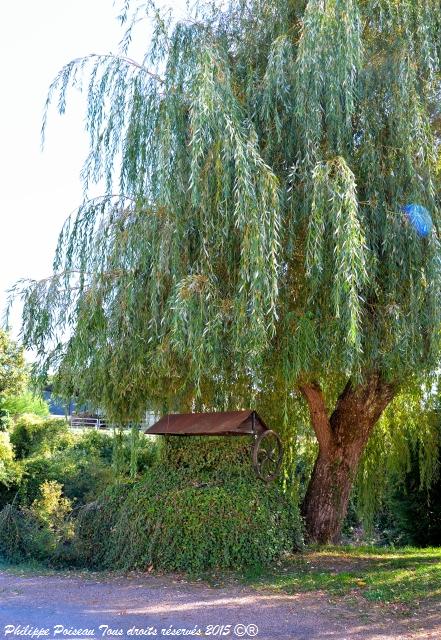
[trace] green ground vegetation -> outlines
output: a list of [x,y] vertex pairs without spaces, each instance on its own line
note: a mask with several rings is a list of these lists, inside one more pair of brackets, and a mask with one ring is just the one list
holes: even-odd
[[370,546],[353,547],[348,545],[336,547],[323,547],[291,556],[265,570],[250,572],[241,576],[244,581],[258,588],[267,588],[286,593],[294,593],[304,591],[324,591],[330,594],[339,596],[356,592],[368,601],[387,603],[402,603],[416,606],[425,599],[441,597],[441,548],[428,548],[404,547],[399,549]]
[[0,555],[11,562],[39,560],[49,566],[123,570],[153,568],[164,570],[200,571],[209,568],[242,568],[267,563],[302,546],[302,526],[296,501],[289,499],[277,483],[266,485],[257,479],[252,469],[248,438],[198,438],[152,439],[133,432],[117,432],[113,436],[92,432],[77,435],[69,431],[64,421],[25,415],[18,418],[10,434],[5,434],[2,453],[9,475],[2,484],[0,476]]

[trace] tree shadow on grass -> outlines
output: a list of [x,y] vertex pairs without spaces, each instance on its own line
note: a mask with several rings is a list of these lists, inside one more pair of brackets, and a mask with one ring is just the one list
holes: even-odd
[[334,595],[343,595],[355,591],[370,601],[388,603],[403,603],[416,606],[422,601],[441,597],[441,549],[420,549],[384,550],[335,548],[312,550],[302,554],[293,555],[267,569],[254,569],[245,575],[246,582],[262,587],[266,587],[287,593],[322,590]]

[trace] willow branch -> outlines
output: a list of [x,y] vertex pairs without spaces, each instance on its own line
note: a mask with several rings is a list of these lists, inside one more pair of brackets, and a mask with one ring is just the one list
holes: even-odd
[[128,57],[110,53],[108,54],[99,54],[93,53],[88,55],[83,58],[79,58],[73,62],[79,61],[77,62],[91,58],[101,58],[99,59],[109,58],[119,60],[137,68],[145,73],[154,79],[154,80],[163,85],[166,83],[163,78],[157,74],[151,71],[143,65],[137,62],[133,59]]

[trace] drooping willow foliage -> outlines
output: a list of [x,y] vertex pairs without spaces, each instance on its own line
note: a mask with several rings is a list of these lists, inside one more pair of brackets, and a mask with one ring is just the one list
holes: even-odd
[[[441,313],[439,162],[441,55],[441,6],[439,0],[232,0],[220,8],[200,2],[187,18],[177,21],[148,3],[133,10],[127,1],[120,17],[126,31],[118,55],[92,56],[66,64],[51,85],[48,100],[63,114],[72,88],[81,87],[87,96],[86,124],[91,147],[82,172],[86,199],[61,232],[52,278],[18,287],[24,300],[23,335],[25,344],[37,350],[40,370],[57,369],[59,391],[102,406],[110,417],[127,421],[139,417],[147,407],[161,409],[239,406],[257,395],[262,406],[272,404],[280,420],[293,404],[292,394],[299,379],[313,377],[333,384],[374,370],[393,380],[434,370],[438,362]],[[408,203],[420,203],[430,211],[435,227],[429,238],[419,237],[400,209]],[[133,29],[142,30],[144,16],[153,22],[153,35],[144,59],[137,63],[129,57]],[[103,188],[103,197],[88,199],[88,187],[96,182]]]
[[367,528],[372,527],[376,513],[389,492],[397,486],[412,468],[412,461],[416,459],[419,472],[420,488],[428,492],[433,483],[439,478],[440,466],[441,429],[439,395],[431,393],[426,389],[422,398],[420,384],[411,383],[406,386],[390,405],[376,426],[364,453],[358,473],[355,495],[359,514]]

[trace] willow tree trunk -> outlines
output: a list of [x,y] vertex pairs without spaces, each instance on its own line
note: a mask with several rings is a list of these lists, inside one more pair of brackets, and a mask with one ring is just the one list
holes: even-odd
[[349,382],[338,399],[333,415],[328,415],[322,391],[317,384],[309,384],[301,386],[301,390],[308,403],[312,423],[319,445],[319,452],[303,504],[302,509],[305,520],[308,541],[322,543],[333,543],[339,540],[342,526],[347,510],[350,494],[359,462],[373,428],[384,410],[394,396],[394,386],[383,381],[378,374],[372,374],[364,383],[354,387]]

